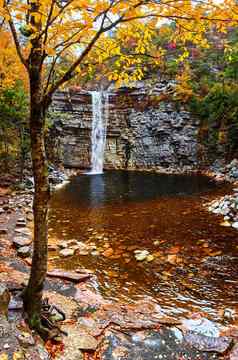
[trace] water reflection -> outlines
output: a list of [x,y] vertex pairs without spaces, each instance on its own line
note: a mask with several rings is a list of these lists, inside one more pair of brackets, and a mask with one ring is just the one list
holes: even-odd
[[[88,204],[90,207],[94,207],[98,206],[104,202],[105,194],[105,183],[104,179],[105,179],[103,175],[90,175],[92,176],[87,176],[85,180],[90,180],[89,182],[88,191]],[[83,187],[85,187],[85,183],[87,183],[86,181],[85,181]],[[87,188],[83,190],[87,192]]]

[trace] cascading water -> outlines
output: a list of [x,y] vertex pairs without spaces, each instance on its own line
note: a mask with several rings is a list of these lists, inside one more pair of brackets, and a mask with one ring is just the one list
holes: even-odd
[[109,109],[108,98],[108,94],[101,92],[94,91],[90,94],[92,94],[92,109],[93,113],[92,130],[92,134],[91,138],[92,148],[91,162],[92,166],[91,170],[89,174],[103,174],[104,155],[106,140],[106,135],[108,115]]

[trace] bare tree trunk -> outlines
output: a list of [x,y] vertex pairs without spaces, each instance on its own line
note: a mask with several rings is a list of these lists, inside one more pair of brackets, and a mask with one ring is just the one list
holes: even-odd
[[33,208],[34,214],[34,248],[31,271],[29,282],[24,294],[24,308],[28,315],[29,324],[33,327],[39,329],[41,328],[40,316],[42,303],[42,295],[44,283],[47,271],[47,260],[48,254],[47,249],[48,245],[47,236],[48,205],[50,194],[48,180],[48,172],[45,152],[44,135],[44,111],[38,103],[33,101],[31,105],[30,131],[31,137],[31,146],[35,191]]

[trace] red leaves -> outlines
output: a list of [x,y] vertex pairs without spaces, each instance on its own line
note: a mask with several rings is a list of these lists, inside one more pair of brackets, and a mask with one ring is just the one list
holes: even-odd
[[45,345],[45,347],[47,351],[50,355],[52,359],[57,358],[55,357],[64,351],[64,344],[62,342],[58,343],[55,342],[51,340],[48,340]]

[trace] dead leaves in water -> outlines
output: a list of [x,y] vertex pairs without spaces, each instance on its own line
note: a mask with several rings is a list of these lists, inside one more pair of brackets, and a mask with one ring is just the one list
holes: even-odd
[[114,254],[114,250],[111,248],[109,248],[103,252],[102,255],[107,258],[112,256]]

